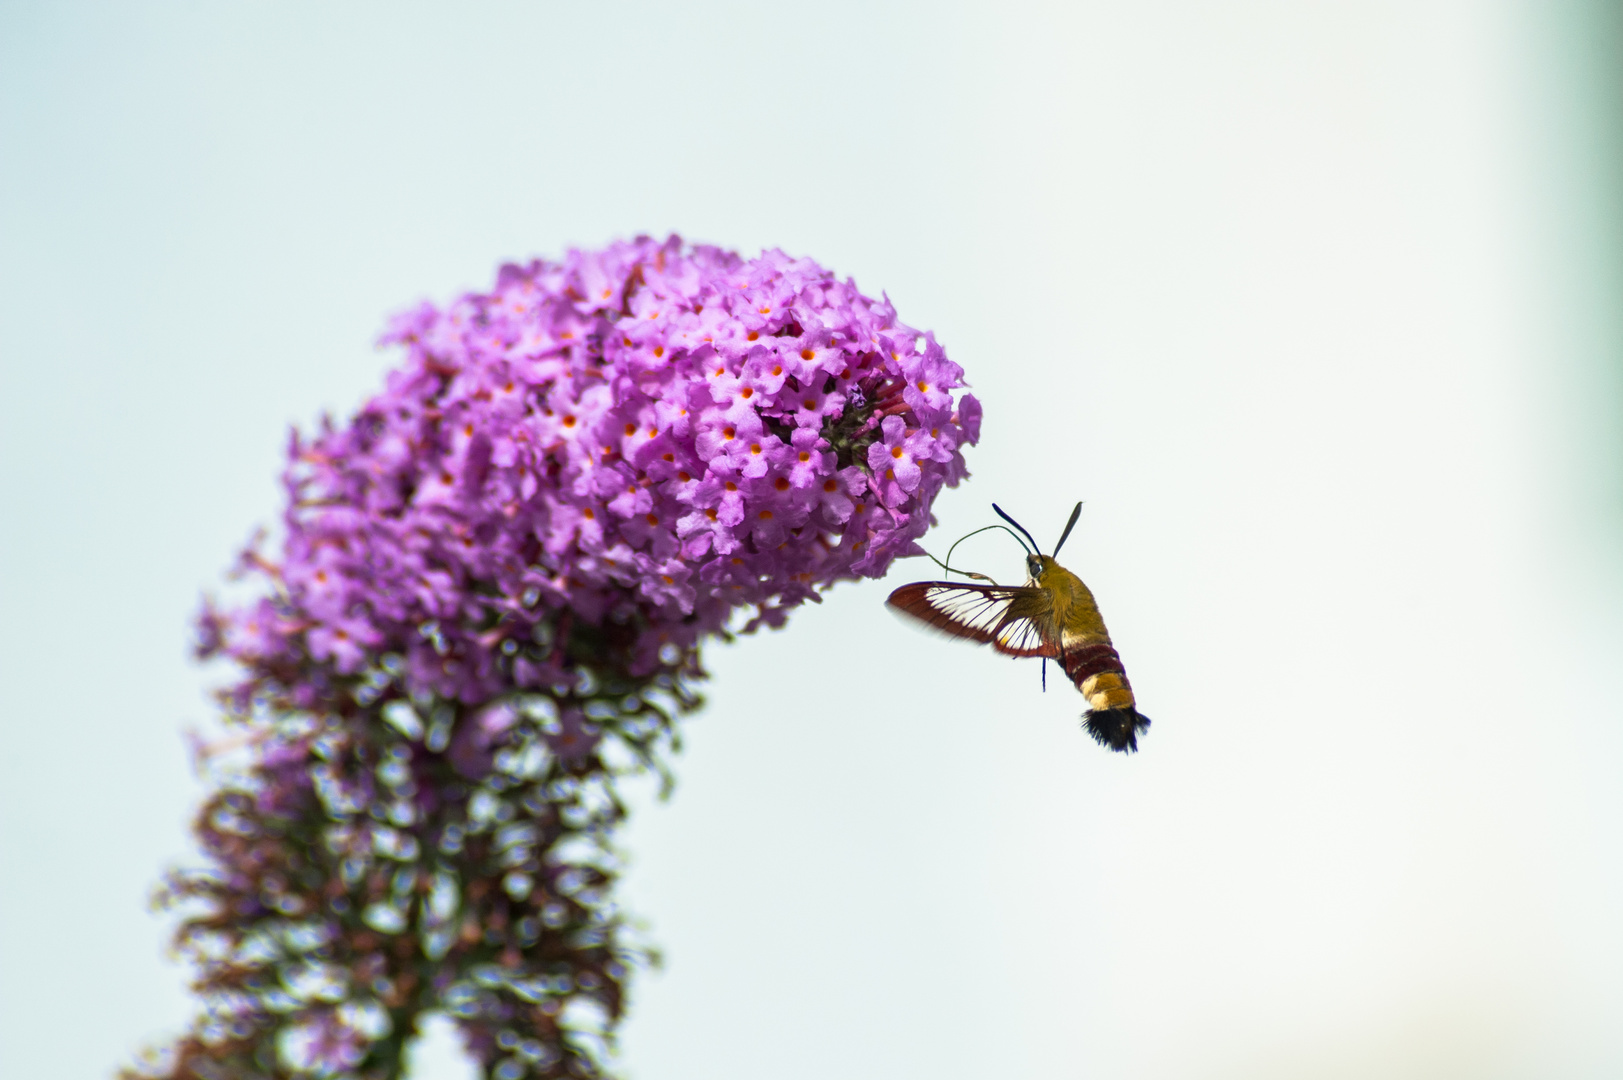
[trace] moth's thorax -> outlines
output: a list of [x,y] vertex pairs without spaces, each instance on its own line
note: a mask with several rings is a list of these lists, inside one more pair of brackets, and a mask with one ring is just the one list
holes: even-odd
[[1033,560],[1040,560],[1040,572],[1029,578],[1028,585],[1040,588],[1055,594],[1057,599],[1067,600],[1079,592],[1092,598],[1085,584],[1074,574],[1057,563],[1051,556],[1038,555]]
[[1110,638],[1092,593],[1083,581],[1073,573],[1061,566],[1050,556],[1040,555],[1042,572],[1030,580],[1030,584],[1047,592],[1052,599],[1054,620],[1061,630],[1065,644],[1082,643],[1110,643]]

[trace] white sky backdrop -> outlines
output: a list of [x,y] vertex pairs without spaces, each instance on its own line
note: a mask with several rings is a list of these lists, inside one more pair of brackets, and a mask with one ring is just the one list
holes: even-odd
[[[145,896],[164,863],[184,856],[197,788],[178,731],[208,719],[207,674],[188,663],[189,615],[254,525],[275,518],[285,428],[359,403],[391,360],[369,347],[387,312],[489,283],[499,262],[645,232],[814,256],[937,333],[987,406],[971,484],[941,498],[934,548],[987,521],[994,498],[1050,543],[1075,499],[1088,501],[1066,559],[1095,589],[1153,726],[1134,759],[1105,754],[1077,729],[1081,700],[1061,684],[1040,695],[1037,669],[916,633],[881,610],[888,588],[931,572],[904,561],[887,582],[843,586],[780,633],[712,651],[711,707],[691,724],[675,800],[637,809],[626,894],[668,951],[666,970],[639,978],[623,1063],[634,1080],[1035,1076],[1143,1080],[1600,1078],[1623,1074],[1623,380],[1615,143],[1617,41],[1568,3],[671,4],[50,4],[6,1],[0,16],[0,1075],[94,1077],[182,1023],[190,1009]],[[1014,544],[987,536],[963,560],[1006,579],[1020,574]],[[467,1074],[439,1035],[420,1056],[422,1078]]]

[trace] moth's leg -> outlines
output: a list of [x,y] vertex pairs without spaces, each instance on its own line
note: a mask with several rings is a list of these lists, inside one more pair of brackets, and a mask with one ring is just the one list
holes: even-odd
[[1042,682],[1042,691],[1046,693],[1046,664],[1047,656],[1043,657],[1041,662]]

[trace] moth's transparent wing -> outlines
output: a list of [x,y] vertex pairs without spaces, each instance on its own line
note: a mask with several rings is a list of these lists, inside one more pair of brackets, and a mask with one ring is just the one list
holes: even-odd
[[1048,596],[1040,588],[965,584],[945,582],[920,582],[901,587],[890,595],[888,605],[941,633],[981,643],[991,643],[997,651],[1013,656],[1032,657],[1037,656],[1058,657],[1060,648],[1043,634],[1043,614],[1052,611]]
[[[997,631],[993,644],[997,651],[1013,656],[1037,656],[1058,658],[1062,651],[1058,645],[1046,639],[1042,631],[1042,621],[1032,615],[1019,614],[1017,610],[1011,610]],[[1010,604],[1012,609],[1020,607],[1018,598]]]

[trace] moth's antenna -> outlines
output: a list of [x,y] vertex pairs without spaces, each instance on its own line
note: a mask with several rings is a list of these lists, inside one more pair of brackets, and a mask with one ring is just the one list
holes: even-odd
[[1040,552],[1040,547],[1028,531],[994,503],[992,507],[999,516],[1020,531],[1030,542],[1029,553],[1036,554]]
[[1083,503],[1079,501],[1073,511],[1053,552],[1054,557],[1057,557],[1058,552],[1068,538],[1079,517]]

